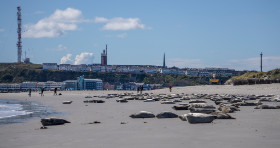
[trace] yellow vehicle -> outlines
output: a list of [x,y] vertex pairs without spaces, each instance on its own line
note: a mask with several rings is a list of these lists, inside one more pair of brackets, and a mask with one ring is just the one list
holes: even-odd
[[215,78],[215,74],[213,74],[213,79],[211,79],[209,80],[210,84],[214,85],[212,84],[218,84],[219,81],[220,80]]

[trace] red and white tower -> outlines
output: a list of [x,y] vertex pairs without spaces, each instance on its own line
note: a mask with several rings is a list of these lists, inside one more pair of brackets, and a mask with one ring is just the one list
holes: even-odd
[[18,12],[17,10],[17,18],[18,26],[17,30],[18,36],[18,40],[17,45],[18,51],[17,55],[18,53],[18,58],[17,62],[20,63],[21,63],[22,48],[22,46],[21,42],[22,44],[21,39],[21,8],[19,5],[17,8]]
[[107,66],[107,43],[106,46],[106,50],[103,50],[103,53],[101,53],[101,65],[103,66]]

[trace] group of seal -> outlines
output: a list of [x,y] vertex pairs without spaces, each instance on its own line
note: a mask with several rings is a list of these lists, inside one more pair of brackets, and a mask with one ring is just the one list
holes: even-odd
[[[188,110],[190,113],[183,114],[178,116],[176,113],[164,111],[156,115],[151,112],[147,111],[142,111],[130,115],[131,118],[156,118],[160,119],[165,118],[179,118],[183,121],[187,121],[192,124],[197,123],[210,123],[217,119],[236,119],[229,114],[240,111],[240,106],[255,106],[255,109],[280,109],[280,106],[274,105],[273,102],[280,102],[280,97],[275,95],[238,95],[222,94],[224,95],[216,94],[183,94],[185,93],[177,94],[161,94],[145,93],[141,94],[125,93],[120,94],[111,94],[100,96],[92,96],[95,98],[101,98],[98,100],[85,100],[84,103],[105,103],[104,99],[108,99],[115,98],[117,102],[122,103],[126,103],[130,101],[136,100],[146,102],[159,102],[164,105],[167,104],[178,104],[171,107],[176,111],[179,110]],[[51,118],[41,119],[43,126],[54,125],[58,125],[70,122],[63,119]],[[66,101],[62,104],[69,104],[71,103]],[[91,96],[87,96],[84,98],[92,98]],[[211,102],[212,100],[212,105],[206,104]]]
[[[189,101],[187,102],[181,103],[172,107],[175,110],[188,110],[191,112],[189,113],[178,116],[177,114],[170,112],[165,112],[155,115],[150,112],[146,111],[142,111],[138,113],[133,114],[129,117],[136,118],[152,118],[156,117],[161,118],[169,118],[168,114],[169,115],[175,115],[171,117],[174,118],[180,117],[179,118],[184,121],[187,121],[192,124],[197,123],[210,123],[214,121],[212,120],[219,119],[236,119],[228,113],[233,113],[240,110],[240,106],[255,106],[255,109],[280,109],[280,106],[264,104],[262,103],[267,102],[280,102],[279,96],[271,95],[230,95],[208,94],[171,94],[165,95],[167,94],[162,94],[156,95],[146,93],[142,95],[136,95],[130,94],[128,95],[122,94],[120,98],[124,98],[128,97],[131,100],[142,100],[145,102],[151,102],[160,101],[161,104],[175,104],[184,101]],[[208,101],[212,101],[217,106],[207,104]],[[128,100],[125,101],[128,102]]]

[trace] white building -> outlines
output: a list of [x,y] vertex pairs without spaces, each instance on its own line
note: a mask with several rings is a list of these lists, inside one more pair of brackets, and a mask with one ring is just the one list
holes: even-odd
[[21,88],[20,84],[13,83],[15,84],[0,83],[0,91],[11,90],[20,90]]
[[116,72],[116,66],[107,66],[106,68],[106,72]]
[[118,68],[117,66],[116,72],[124,73],[128,73],[129,72],[128,67],[124,66],[119,66]]
[[65,90],[77,90],[77,80],[65,80],[67,81],[63,81],[62,86],[62,88],[60,89]]
[[71,69],[71,65],[69,64],[60,64],[59,66],[59,70],[70,71]]
[[80,64],[82,65],[71,65],[71,70],[74,71],[90,71],[91,68],[89,68],[91,67],[85,64]]
[[144,68],[142,67],[136,66],[132,66],[128,68],[128,72],[131,73],[143,73],[144,72]]
[[162,68],[160,71],[161,73],[166,74],[182,75],[185,75],[185,71],[177,69],[172,69]]
[[101,72],[101,66],[93,66],[91,67],[93,72]]
[[58,70],[58,66],[57,63],[43,63],[43,69],[52,70]]
[[21,87],[24,91],[25,90],[31,89],[34,90],[38,88],[37,82],[23,82],[21,83]]
[[156,68],[151,67],[153,68],[148,67],[150,68],[144,68],[144,73],[153,74],[157,73],[159,70]]
[[59,91],[61,89],[63,82],[56,82],[52,81],[48,81],[46,82],[38,82],[37,85],[38,89],[43,88],[46,90],[54,90],[56,87]]
[[101,66],[101,72],[106,72],[107,70],[106,71],[106,66]]
[[190,76],[198,76],[199,75],[199,71],[194,70],[196,71],[191,70],[187,70],[185,73],[185,75]]
[[212,76],[213,74],[209,72],[199,72],[199,76]]

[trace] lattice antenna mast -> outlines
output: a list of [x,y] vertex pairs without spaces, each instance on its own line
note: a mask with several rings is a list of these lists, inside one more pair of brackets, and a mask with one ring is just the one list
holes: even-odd
[[18,51],[17,55],[18,53],[18,58],[17,62],[20,63],[21,63],[22,48],[21,35],[21,19],[22,21],[21,16],[21,8],[19,5],[17,8],[18,12],[17,10],[17,20],[18,26],[17,30],[18,36],[18,40],[17,45]]
[[260,68],[262,73],[264,71],[262,70],[263,68],[262,64],[263,66],[262,59],[263,53],[261,51],[260,58],[261,58],[260,61]]
[[164,52],[163,63],[163,68],[166,68],[165,59],[165,54]]

